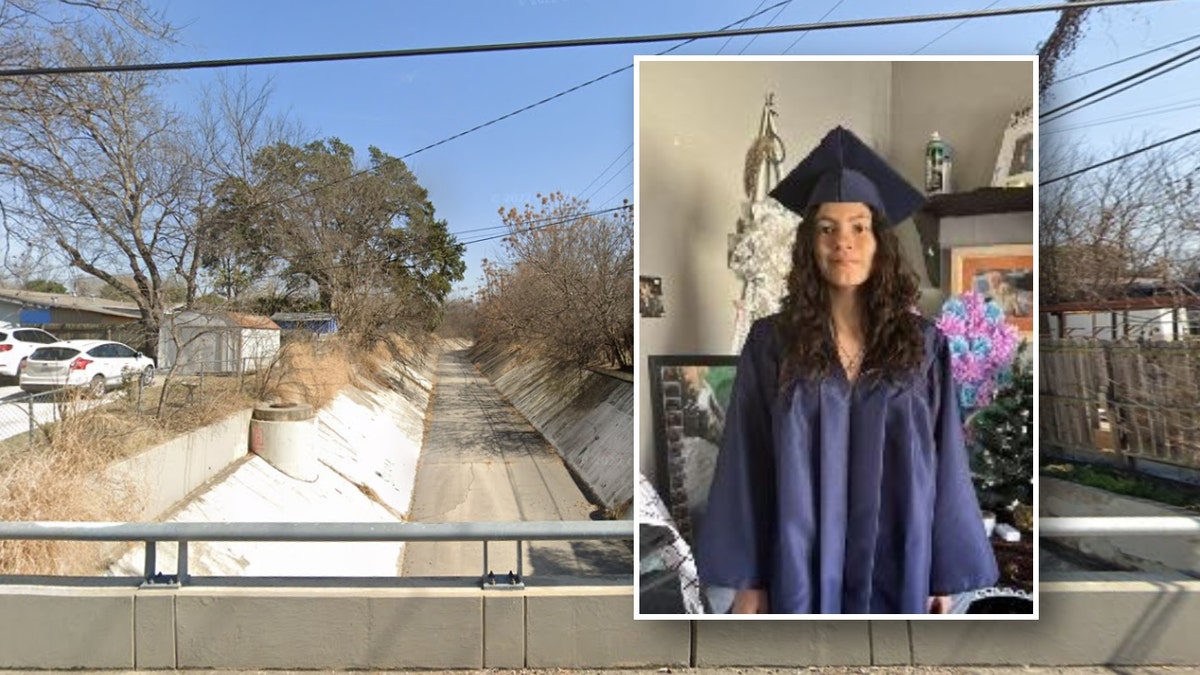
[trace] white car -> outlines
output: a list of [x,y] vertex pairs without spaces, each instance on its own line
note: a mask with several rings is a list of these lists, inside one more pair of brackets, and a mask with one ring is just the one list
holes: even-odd
[[41,329],[10,326],[0,328],[0,376],[10,378],[18,377],[22,362],[36,349],[59,341],[57,337]]
[[89,393],[95,396],[103,395],[108,389],[139,378],[145,387],[153,382],[155,367],[154,361],[124,344],[102,340],[69,340],[44,346],[34,351],[26,360],[20,374],[20,388],[27,392],[38,392],[69,387],[86,387]]

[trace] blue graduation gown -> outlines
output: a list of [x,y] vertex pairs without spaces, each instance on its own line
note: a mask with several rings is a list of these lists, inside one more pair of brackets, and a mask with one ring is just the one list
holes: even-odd
[[714,586],[767,589],[771,613],[926,613],[929,595],[948,595],[995,585],[999,575],[972,484],[946,340],[931,322],[923,321],[925,352],[921,372],[902,384],[863,378],[851,384],[841,370],[820,381],[800,380],[781,396],[778,384],[782,345],[771,316],[752,325],[741,355],[707,507],[707,516],[695,546],[701,581]]

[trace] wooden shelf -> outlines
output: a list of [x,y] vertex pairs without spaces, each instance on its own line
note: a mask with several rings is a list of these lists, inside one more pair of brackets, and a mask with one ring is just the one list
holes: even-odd
[[919,235],[924,253],[927,276],[932,286],[941,288],[941,245],[939,241],[939,222],[945,218],[1031,212],[1033,208],[1033,188],[998,188],[986,187],[967,192],[933,195],[927,199],[923,207],[912,217]]
[[1029,212],[1033,210],[1033,188],[993,188],[987,187],[968,192],[932,195],[927,201],[921,211],[935,218],[960,217],[1019,212]]

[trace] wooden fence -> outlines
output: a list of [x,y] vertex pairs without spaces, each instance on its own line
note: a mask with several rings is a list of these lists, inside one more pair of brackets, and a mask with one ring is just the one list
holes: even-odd
[[1039,354],[1039,439],[1044,445],[1068,450],[1108,454],[1118,459],[1143,458],[1200,470],[1200,341],[1152,341],[1041,340]]

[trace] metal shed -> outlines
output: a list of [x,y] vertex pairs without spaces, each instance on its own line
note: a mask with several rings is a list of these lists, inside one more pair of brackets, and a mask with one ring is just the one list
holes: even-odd
[[189,374],[202,373],[236,373],[253,371],[268,366],[279,353],[281,328],[268,317],[230,312],[205,312],[186,310],[167,316],[159,333],[159,369],[166,370],[175,367],[177,373]]
[[307,332],[320,337],[336,334],[338,330],[338,323],[335,315],[328,312],[280,312],[271,316],[272,320],[276,322],[284,332]]

